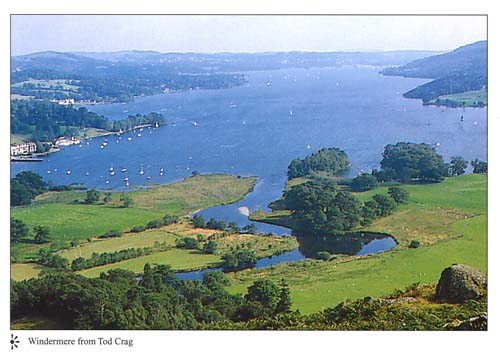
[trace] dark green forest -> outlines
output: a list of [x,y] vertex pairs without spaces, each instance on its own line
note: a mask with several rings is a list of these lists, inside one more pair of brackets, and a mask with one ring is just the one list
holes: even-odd
[[299,177],[307,176],[323,172],[329,175],[335,175],[347,170],[350,165],[347,155],[345,152],[337,148],[324,148],[319,150],[319,151],[308,156],[303,159],[293,159],[288,168],[288,178],[291,179]]
[[121,130],[128,130],[140,125],[146,124],[161,123],[165,121],[162,114],[152,113],[145,115],[140,115],[130,116],[124,120],[110,121],[105,117],[89,111],[84,107],[76,108],[46,101],[30,100],[11,100],[11,134],[27,134],[31,136],[30,140],[46,142],[51,142],[56,138],[62,136],[72,136],[81,129],[90,127],[112,132],[117,132]]
[[[54,271],[40,278],[11,283],[11,317],[13,321],[29,315],[51,319],[63,329],[102,330],[212,330],[423,330],[439,330],[448,329],[485,330],[485,325],[452,324],[485,314],[487,303],[485,296],[458,304],[446,304],[435,300],[435,285],[412,285],[404,290],[398,290],[384,298],[375,299],[370,297],[354,301],[343,302],[336,306],[310,315],[303,315],[298,311],[293,311],[289,288],[284,280],[277,284],[265,279],[257,280],[249,287],[245,295],[228,294],[224,287],[229,282],[221,272],[206,273],[201,281],[179,281],[170,267],[162,265],[151,266],[146,263],[142,277],[137,278],[133,272],[117,269],[104,273],[98,278],[91,279],[69,272]],[[431,306],[422,302],[432,302]]]

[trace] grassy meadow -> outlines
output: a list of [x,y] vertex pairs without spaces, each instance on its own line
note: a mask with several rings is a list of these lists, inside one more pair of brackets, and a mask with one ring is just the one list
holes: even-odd
[[[457,263],[467,264],[478,268],[485,273],[487,272],[487,248],[486,213],[487,179],[486,175],[464,175],[453,178],[449,178],[438,184],[424,185],[410,185],[402,186],[410,192],[409,204],[402,207],[394,214],[377,220],[363,231],[378,231],[390,234],[397,240],[398,245],[388,252],[360,257],[345,257],[327,262],[308,260],[274,266],[258,270],[247,270],[229,275],[231,284],[228,290],[233,293],[243,293],[250,284],[258,278],[268,278],[277,282],[283,277],[290,287],[294,309],[298,309],[303,313],[311,313],[337,304],[347,299],[356,299],[368,296],[378,297],[416,282],[425,283],[436,283],[444,267]],[[370,198],[373,194],[385,192],[384,187],[358,194],[359,198],[363,200]],[[408,248],[408,243],[414,238],[422,243],[419,248],[413,249]]]
[[462,93],[453,94],[440,96],[437,98],[432,100],[427,104],[436,104],[441,105],[441,102],[446,101],[453,103],[459,104],[465,107],[473,107],[480,103],[487,105],[487,90],[479,90],[477,91],[470,91]]
[[[125,232],[135,226],[144,225],[150,221],[160,219],[166,214],[179,216],[183,216],[202,208],[235,202],[241,199],[252,190],[257,180],[253,177],[236,177],[228,175],[197,175],[176,183],[126,193],[132,200],[132,205],[127,208],[122,207],[120,199],[121,192],[112,193],[111,200],[107,205],[102,202],[103,194],[99,204],[84,204],[85,192],[72,191],[58,192],[49,192],[38,197],[32,205],[12,208],[10,217],[24,221],[31,228],[37,225],[46,226],[50,232],[51,244],[57,248],[67,247],[71,241],[79,241],[95,238],[110,230],[119,230]],[[46,247],[50,244],[41,245],[26,243],[19,243],[11,246],[11,256],[15,256],[18,262],[26,261],[42,247]]]
[[218,265],[222,262],[219,256],[203,253],[198,250],[193,250],[177,249],[176,248],[169,250],[155,253],[145,256],[106,265],[83,270],[78,272],[80,274],[89,277],[98,277],[101,272],[105,272],[112,269],[122,269],[132,271],[136,273],[140,273],[143,271],[144,265],[148,263],[152,265],[157,264],[166,264],[171,266],[173,270],[180,271],[185,271],[205,268]]
[[[49,228],[52,239],[50,243],[43,244],[21,243],[12,246],[11,256],[16,258],[17,263],[11,265],[11,277],[15,280],[21,280],[37,276],[44,267],[30,262],[29,259],[36,257],[40,248],[50,249],[70,262],[78,257],[89,258],[95,253],[110,253],[131,248],[155,247],[155,243],[163,243],[167,245],[167,250],[156,251],[148,255],[80,271],[83,276],[94,277],[107,270],[118,268],[141,272],[145,263],[171,265],[174,270],[186,271],[220,265],[224,254],[232,251],[237,248],[251,248],[259,259],[293,249],[299,246],[295,237],[264,236],[249,234],[233,234],[215,237],[217,248],[214,254],[206,254],[198,250],[190,250],[175,248],[176,240],[183,237],[200,238],[204,240],[222,231],[200,228],[194,228],[188,219],[181,217],[177,223],[135,233],[128,232],[132,226],[145,225],[149,220],[160,219],[164,214],[185,215],[205,206],[234,202],[243,197],[254,186],[255,178],[240,178],[224,175],[204,175],[192,177],[176,184],[128,193],[133,201],[132,206],[128,208],[120,207],[119,194],[112,194],[112,200],[106,204],[84,205],[85,192],[67,191],[46,193],[39,196],[32,205],[12,209],[12,217],[21,219],[31,226],[40,224]],[[102,239],[95,237],[112,229],[119,229],[125,231],[124,236]],[[58,244],[66,247],[59,251],[53,244]],[[69,247],[70,241],[77,241],[77,246]],[[219,189],[228,189],[220,193]]]

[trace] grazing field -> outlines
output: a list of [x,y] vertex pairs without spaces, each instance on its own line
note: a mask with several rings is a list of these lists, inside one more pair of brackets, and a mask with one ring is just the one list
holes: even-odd
[[[257,258],[262,258],[282,253],[296,248],[298,243],[295,237],[287,236],[282,237],[247,234],[222,234],[220,230],[216,230],[193,227],[189,220],[181,218],[179,222],[165,226],[136,233],[126,233],[121,237],[102,239],[93,239],[89,242],[85,242],[73,247],[56,253],[71,262],[78,257],[91,258],[93,253],[110,253],[131,248],[155,247],[155,243],[164,243],[172,248],[145,256],[92,268],[78,272],[88,276],[98,276],[98,273],[117,268],[125,269],[140,272],[145,263],[169,264],[176,270],[192,270],[219,265],[222,261],[221,257],[225,254],[241,248],[245,248],[253,250]],[[215,235],[214,240],[217,244],[217,248],[214,254],[205,254],[200,251],[175,248],[176,240],[183,237],[201,238],[206,242],[211,235]],[[12,279],[21,280],[37,276],[44,267],[30,263],[12,264]],[[49,248],[48,244],[41,245],[25,244],[19,244],[11,253],[19,260],[24,253],[26,259],[35,258],[40,248]]]
[[32,263],[27,263],[23,264],[11,264],[11,279],[18,281],[24,280],[25,279],[34,278],[38,277],[38,274],[44,267],[40,265]]
[[172,269],[177,271],[201,269],[218,265],[221,263],[220,257],[216,256],[216,255],[204,254],[197,250],[172,249],[166,251],[154,253],[153,254],[124,261],[79,271],[78,273],[88,277],[97,277],[101,273],[113,269],[122,269],[132,271],[136,273],[140,273],[143,271],[144,265],[148,263],[152,265],[157,264],[163,264],[170,265]]
[[127,234],[121,237],[95,240],[89,243],[65,250],[59,253],[63,257],[71,261],[79,257],[90,258],[93,253],[115,252],[118,251],[131,248],[135,248],[154,247],[155,242],[164,243],[171,246],[175,245],[175,240],[179,237],[163,229],[154,229],[135,234]]
[[256,182],[256,177],[235,177],[230,175],[214,174],[209,175],[201,175],[190,177],[180,182],[147,190],[136,191],[130,194],[136,207],[181,216],[199,209],[217,205],[234,203],[242,199],[248,193],[252,190]]
[[16,145],[24,143],[30,140],[31,135],[29,134],[11,134],[10,137],[10,143]]
[[24,86],[22,85],[26,84],[31,84],[35,85],[40,88],[46,90],[51,87],[55,87],[57,86],[61,87],[55,91],[70,91],[77,92],[79,88],[78,86],[69,84],[67,80],[58,79],[42,80],[32,79],[30,78],[29,80],[16,83],[12,84],[12,87]]
[[104,136],[109,135],[112,133],[110,132],[102,129],[92,128],[83,128],[85,129],[78,130],[75,136],[75,137],[80,138],[92,138]]
[[450,104],[454,104],[466,107],[472,107],[480,105],[487,105],[487,90],[480,90],[478,91],[470,91],[462,93],[453,94],[440,96],[438,98],[431,100],[428,104],[446,105]]
[[[487,184],[486,175],[465,175],[447,179],[440,184],[403,186],[410,192],[410,203],[392,215],[375,221],[367,230],[375,230],[392,234],[399,244],[388,252],[361,257],[347,257],[327,262],[308,260],[278,265],[258,270],[248,270],[229,275],[231,280],[230,293],[245,292],[247,287],[257,278],[268,278],[277,282],[283,278],[288,282],[292,295],[293,307],[306,314],[336,305],[344,300],[362,298],[366,296],[381,296],[416,282],[425,283],[435,283],[444,267],[457,263],[467,264],[478,268],[486,274],[487,270],[486,194]],[[368,199],[374,194],[386,190],[379,188],[370,192],[360,193],[359,197]],[[418,239],[422,245],[415,249],[408,248],[407,244],[410,239]]]
[[[132,200],[132,206],[124,208],[120,200],[121,192],[112,193],[111,200],[108,204],[82,204],[86,193],[77,191],[49,192],[38,197],[32,205],[11,209],[11,217],[23,221],[31,228],[38,225],[46,226],[50,232],[51,242],[58,248],[62,248],[74,240],[83,240],[99,236],[110,230],[120,230],[124,232],[135,226],[144,225],[150,221],[160,219],[167,214],[179,216],[183,216],[202,208],[235,202],[241,199],[252,190],[257,179],[253,177],[237,177],[229,175],[216,174],[218,175],[199,175],[190,177],[180,182],[127,193]],[[24,261],[32,254],[38,252],[40,245],[23,243],[12,245],[12,255],[16,256],[18,261]]]
[[123,208],[112,206],[100,205],[67,204],[55,203],[16,208],[12,210],[11,215],[13,218],[20,219],[31,227],[38,225],[45,226],[49,229],[51,238],[53,243],[75,240],[81,240],[98,236],[110,230],[127,230],[134,226],[143,225],[155,218],[159,218],[163,215],[158,212],[152,212],[144,209],[136,208]]

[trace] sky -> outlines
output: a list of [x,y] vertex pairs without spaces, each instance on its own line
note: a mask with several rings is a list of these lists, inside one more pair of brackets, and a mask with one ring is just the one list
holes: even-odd
[[229,15],[225,16],[147,15],[11,15],[11,55],[20,55],[47,50],[62,51],[92,51],[153,50],[163,52],[255,52],[300,50],[304,51],[403,50],[452,50],[459,46],[486,39],[486,16],[303,16],[243,16]]

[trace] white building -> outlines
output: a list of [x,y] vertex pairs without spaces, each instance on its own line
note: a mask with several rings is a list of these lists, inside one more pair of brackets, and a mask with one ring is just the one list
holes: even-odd
[[34,153],[37,151],[36,143],[32,142],[28,142],[18,145],[11,145],[11,149],[10,154],[11,156],[26,155]]

